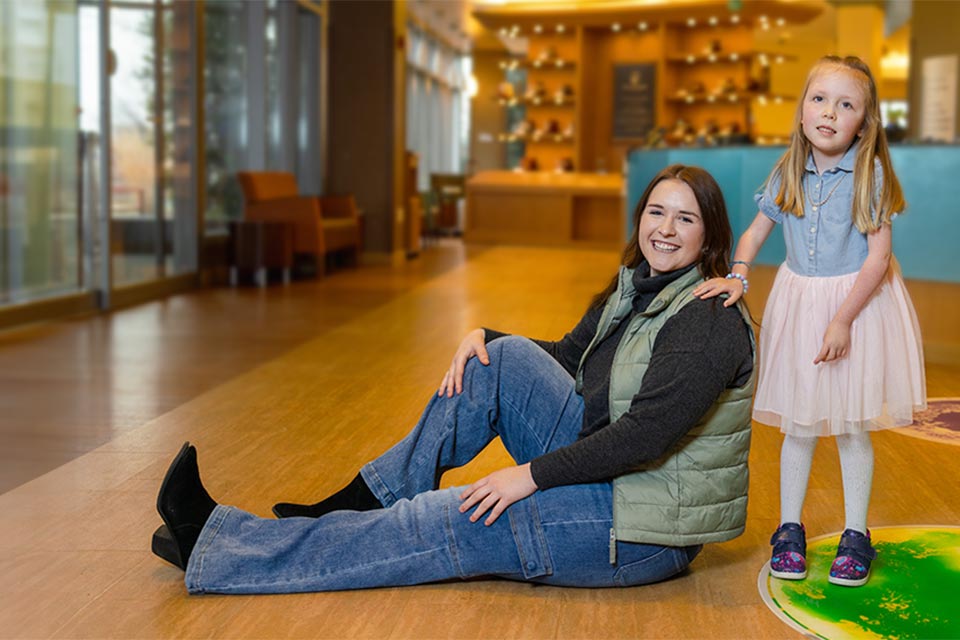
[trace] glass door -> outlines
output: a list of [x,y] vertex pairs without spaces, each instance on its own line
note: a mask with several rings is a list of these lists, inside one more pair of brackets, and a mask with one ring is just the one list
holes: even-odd
[[110,253],[113,285],[118,287],[161,278],[166,273],[169,230],[166,226],[161,167],[158,155],[163,146],[163,112],[158,103],[162,94],[162,75],[157,73],[157,52],[158,46],[157,11],[154,5],[117,4],[110,4],[111,96],[111,177]]
[[[197,271],[197,225],[194,203],[193,98],[195,94],[193,59],[193,3],[166,0],[135,2],[85,0],[80,9],[80,164],[83,217],[88,233],[85,240],[86,272],[96,274],[94,287],[108,292]],[[103,92],[104,71],[108,77],[108,90]],[[102,11],[108,11],[107,24],[102,19]],[[105,95],[109,109],[102,113]],[[108,145],[102,144],[106,128]]]
[[146,299],[191,286],[198,259],[196,195],[196,83],[197,3],[173,0],[60,0],[19,2],[0,0],[0,326],[114,304],[114,289],[124,288],[123,301]]

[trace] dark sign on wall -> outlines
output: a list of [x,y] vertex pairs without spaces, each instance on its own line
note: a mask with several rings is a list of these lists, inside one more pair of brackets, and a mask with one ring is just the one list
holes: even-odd
[[645,138],[655,124],[656,63],[643,63],[641,64],[614,64],[614,83],[612,132],[614,140],[633,140]]

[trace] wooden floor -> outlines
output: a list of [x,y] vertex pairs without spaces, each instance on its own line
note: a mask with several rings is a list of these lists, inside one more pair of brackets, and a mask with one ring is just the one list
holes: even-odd
[[[259,597],[186,595],[181,573],[151,555],[148,538],[159,522],[154,503],[162,473],[184,439],[197,443],[204,480],[214,497],[266,516],[275,500],[312,500],[341,486],[367,461],[405,434],[436,385],[463,333],[479,324],[542,338],[559,338],[579,317],[591,294],[603,286],[618,262],[609,252],[502,248],[467,250],[455,241],[434,247],[403,267],[364,267],[285,287],[207,290],[96,317],[0,333],[0,638],[626,638],[777,638],[797,636],[763,606],[755,585],[778,514],[778,432],[757,425],[751,455],[751,492],[747,532],[735,541],[706,547],[687,575],[658,585],[622,590],[579,590],[489,581],[340,593]],[[876,469],[871,524],[960,524],[960,491],[954,481],[956,448],[891,433],[875,435]],[[844,525],[836,447],[825,439],[817,451],[804,519],[811,536],[837,531]],[[960,365],[927,365],[930,396],[960,396]],[[502,449],[494,447],[469,466],[445,475],[445,484],[462,483],[506,462]]]

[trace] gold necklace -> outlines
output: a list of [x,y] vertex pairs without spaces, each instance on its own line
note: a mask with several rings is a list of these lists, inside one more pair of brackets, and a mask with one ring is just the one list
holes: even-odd
[[845,171],[824,199],[817,201],[808,193],[812,207],[812,211],[817,211],[819,207],[826,203],[832,196],[833,194],[846,177],[847,173]]

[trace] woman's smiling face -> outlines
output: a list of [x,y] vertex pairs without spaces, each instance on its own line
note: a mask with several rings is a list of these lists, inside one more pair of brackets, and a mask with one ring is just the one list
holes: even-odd
[[638,240],[641,251],[651,268],[651,275],[658,275],[680,269],[695,263],[700,257],[704,241],[705,230],[700,208],[692,189],[681,180],[668,179],[660,182],[654,188],[641,215],[638,227]]

